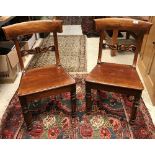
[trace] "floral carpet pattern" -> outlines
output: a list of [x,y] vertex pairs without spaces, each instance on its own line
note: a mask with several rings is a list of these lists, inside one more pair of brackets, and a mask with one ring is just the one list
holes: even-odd
[[92,94],[93,101],[93,109],[91,114],[87,115],[85,112],[85,101],[84,97],[85,93],[84,88],[84,82],[83,78],[87,75],[80,75],[71,75],[77,80],[77,115],[74,119],[70,117],[70,93],[63,94],[56,97],[52,96],[50,98],[41,100],[34,103],[30,103],[29,107],[33,113],[33,129],[28,132],[24,123],[23,120],[21,109],[17,96],[15,95],[12,100],[6,112],[6,116],[3,120],[3,124],[1,131],[1,138],[5,138],[40,139],[79,139],[83,138],[86,139],[116,139],[141,138],[150,139],[155,138],[155,128],[145,105],[142,99],[140,106],[138,110],[137,117],[135,124],[131,126],[128,122],[130,116],[130,112],[132,105],[132,98],[127,97],[119,94],[102,91],[100,94],[100,100],[97,95],[95,89]]

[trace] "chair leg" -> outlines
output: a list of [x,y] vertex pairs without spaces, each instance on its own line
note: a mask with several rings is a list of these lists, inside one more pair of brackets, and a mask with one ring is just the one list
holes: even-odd
[[135,97],[132,109],[130,120],[129,122],[131,125],[134,124],[134,123],[136,119],[137,112],[137,108],[138,108],[140,103],[141,93],[139,95],[135,96]]
[[100,103],[101,99],[101,95],[100,97],[101,91],[99,90],[97,90],[98,101],[97,104],[100,110],[104,109],[103,108]]
[[72,112],[72,117],[75,117],[76,115],[76,85],[74,85],[71,90],[71,107],[72,111],[71,114]]
[[86,97],[85,95],[86,103],[86,111],[88,115],[92,110],[91,96],[91,89],[87,83],[86,86]]
[[26,98],[24,97],[19,97],[19,100],[21,105],[24,118],[25,124],[26,122],[27,130],[31,130],[32,128],[32,113],[29,111],[27,101],[26,103]]

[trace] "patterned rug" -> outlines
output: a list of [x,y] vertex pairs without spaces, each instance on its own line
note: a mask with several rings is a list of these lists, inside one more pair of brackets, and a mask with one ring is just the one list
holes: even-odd
[[[23,123],[23,119],[19,102],[17,96],[15,95],[9,105],[5,114],[5,117],[3,117],[3,125],[1,129],[1,138],[20,138],[27,139],[25,138],[41,139],[45,139],[47,138],[52,139],[56,138],[61,139],[82,139],[80,138],[88,139],[101,139],[99,138],[108,139],[122,139],[135,138],[150,139],[155,138],[155,128],[153,124],[149,114],[142,99],[140,106],[138,110],[137,117],[135,124],[131,127],[128,122],[130,116],[130,112],[132,105],[132,98],[128,98],[119,94],[106,92],[104,91],[100,94],[101,100],[99,100],[95,90],[94,90],[92,95],[93,99],[93,110],[90,115],[86,115],[85,110],[85,101],[84,97],[85,93],[84,88],[84,79],[86,75],[82,74],[71,75],[76,79],[77,83],[77,117],[73,119],[70,116],[70,94],[66,93],[61,96],[53,97],[52,95],[50,98],[41,100],[30,104],[30,108],[33,113],[34,122],[32,131],[28,132],[26,130],[25,123]],[[100,104],[104,110],[100,110],[96,104]]]
[[[81,35],[68,35],[70,36],[64,35],[65,36],[59,35],[58,37],[60,56],[60,60],[63,67],[69,72],[85,72],[87,71],[86,56],[86,40],[85,36]],[[50,64],[55,63],[55,53],[50,51],[49,51],[45,53],[40,53],[35,55],[31,61],[28,67],[28,69],[39,67]],[[52,44],[53,46],[53,36],[48,36],[48,37],[44,39],[42,45],[41,43],[41,47],[47,47],[51,45]]]

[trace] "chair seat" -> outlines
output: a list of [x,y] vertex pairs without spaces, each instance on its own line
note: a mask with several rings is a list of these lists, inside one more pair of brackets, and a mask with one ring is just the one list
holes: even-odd
[[62,66],[51,65],[50,66],[39,68],[32,69],[25,72],[27,73],[23,74],[20,85],[18,92],[18,94],[19,96],[31,94],[38,92],[41,92],[45,90],[49,90],[66,86],[70,85],[75,84],[75,80],[67,73],[65,71]]
[[115,86],[126,88],[134,89],[139,90],[143,90],[143,85],[140,80],[140,79],[136,70],[133,66],[129,65],[120,64],[108,63],[100,63],[102,64],[97,64],[95,67],[87,77],[86,80],[86,82],[89,82],[101,84]]

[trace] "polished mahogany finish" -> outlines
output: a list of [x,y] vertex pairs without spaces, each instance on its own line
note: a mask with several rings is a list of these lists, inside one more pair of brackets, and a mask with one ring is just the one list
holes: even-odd
[[[130,123],[134,122],[136,118],[136,113],[139,102],[143,88],[143,86],[136,70],[136,65],[138,54],[139,51],[140,53],[143,38],[144,34],[148,33],[150,28],[152,24],[151,23],[142,21],[129,19],[119,18],[105,18],[103,19],[96,19],[95,22],[96,26],[96,30],[100,33],[100,40],[99,45],[98,62],[94,69],[89,73],[85,80],[86,84],[86,106],[88,114],[89,114],[92,108],[91,97],[91,89],[97,89],[97,90],[99,94],[101,89],[102,90],[119,93],[135,96],[133,105],[130,119]],[[136,40],[135,57],[134,55],[133,65],[118,64],[105,62],[102,62],[101,57],[102,59],[102,49],[103,41],[105,36],[104,31],[111,29],[115,29],[113,28],[117,28],[117,30],[138,31]]]
[[[6,26],[2,28],[8,40],[10,39],[14,41],[19,59],[20,65],[22,72],[22,77],[20,83],[20,85],[18,91],[18,96],[21,104],[25,122],[26,122],[28,130],[29,129],[30,130],[32,126],[32,115],[30,111],[29,110],[28,102],[31,101],[54,95],[60,94],[66,92],[70,92],[71,94],[71,104],[72,112],[71,112],[73,117],[75,116],[76,108],[76,85],[75,81],[65,70],[61,65],[59,56],[58,43],[57,33],[62,31],[62,21],[58,20],[42,20],[38,21],[32,21],[20,23],[8,26]],[[19,44],[18,37],[19,36],[35,33],[39,33],[41,32],[53,32],[54,41],[54,45],[52,45],[49,47],[43,49],[39,48],[37,48],[33,50],[21,51]],[[52,51],[55,50],[56,62],[56,64],[52,64],[47,66],[42,67],[29,70],[25,70],[22,58],[22,56],[26,55],[28,52],[32,53],[36,53],[45,52],[49,49]]]
[[[148,26],[149,28],[152,24],[149,22],[144,21],[140,20],[133,19],[129,18],[105,18],[103,19],[95,19],[96,29],[96,31],[111,30],[115,29],[119,30],[136,31],[144,31],[144,32],[148,30]],[[104,19],[104,23],[103,21]]]
[[[47,32],[57,32],[61,33],[62,31],[62,25],[61,27],[62,21],[60,20],[54,20],[56,21],[48,20],[36,20],[38,21],[24,22],[16,24],[10,25],[4,28],[5,36],[6,34],[6,39],[11,40],[15,39],[19,36],[24,35],[36,33]],[[16,31],[11,31],[14,30]]]
[[106,85],[114,85],[119,87],[123,87],[133,89],[137,89],[142,90],[143,88],[143,86],[137,73],[135,68],[129,65],[116,64],[112,63],[106,63],[102,62],[102,63],[96,65],[95,67],[87,77],[88,82],[89,81],[92,81],[94,83],[104,84],[103,83]]
[[[22,80],[20,84],[20,87],[18,93],[19,96],[27,95],[44,91],[44,89],[49,90],[53,88],[57,89],[58,88],[67,86],[75,83],[74,79],[67,73],[65,71],[63,67],[61,66],[53,65],[49,65],[51,66],[46,66],[41,68],[37,68],[29,70],[23,75]],[[30,83],[29,85],[27,82],[27,81]]]

